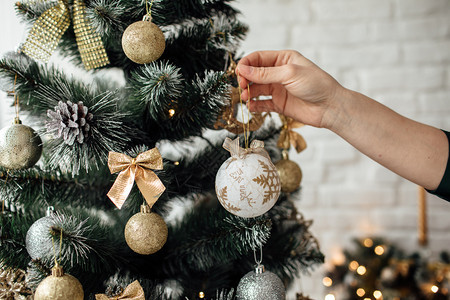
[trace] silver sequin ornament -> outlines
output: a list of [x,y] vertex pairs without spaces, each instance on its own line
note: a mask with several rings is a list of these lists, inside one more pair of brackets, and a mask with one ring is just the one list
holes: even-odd
[[42,153],[42,141],[38,134],[30,127],[21,124],[20,120],[16,118],[13,125],[4,128],[0,130],[0,166],[9,169],[26,169],[35,165],[39,159]]
[[[27,232],[26,237],[26,247],[27,251],[32,259],[45,258],[49,257],[53,257],[54,253],[51,238],[50,229],[53,224],[51,216],[54,212],[53,207],[48,207],[46,216],[39,219],[33,223]],[[59,251],[59,244],[56,243],[55,245],[57,254]]]
[[256,266],[255,270],[248,273],[241,279],[237,287],[237,293],[236,295],[238,300],[258,300],[262,299],[279,300],[284,300],[286,296],[284,284],[279,277],[270,271],[266,271],[263,265],[260,264]]

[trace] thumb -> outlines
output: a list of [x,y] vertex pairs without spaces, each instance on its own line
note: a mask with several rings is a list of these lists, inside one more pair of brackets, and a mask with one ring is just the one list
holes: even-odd
[[294,76],[295,71],[295,67],[292,65],[286,65],[271,67],[256,67],[245,65],[238,65],[237,70],[239,75],[243,77],[249,81],[260,84],[281,83],[281,84],[287,81]]

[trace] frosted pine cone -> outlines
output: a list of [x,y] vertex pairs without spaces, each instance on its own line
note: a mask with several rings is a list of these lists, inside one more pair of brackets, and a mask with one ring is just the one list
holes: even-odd
[[73,145],[76,139],[78,143],[82,144],[87,137],[89,136],[91,127],[89,123],[93,118],[92,113],[88,113],[88,109],[81,101],[76,104],[69,101],[65,102],[59,101],[58,105],[55,107],[54,111],[49,109],[46,114],[50,119],[46,124],[47,132],[52,133],[55,138],[63,138],[65,143],[69,145]]

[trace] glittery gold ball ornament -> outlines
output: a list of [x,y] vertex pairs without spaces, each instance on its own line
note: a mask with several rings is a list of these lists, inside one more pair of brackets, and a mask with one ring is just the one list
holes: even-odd
[[30,127],[22,124],[18,118],[16,118],[14,124],[8,127],[6,127],[0,130],[0,166],[9,169],[26,169],[34,166],[39,159],[42,153],[42,141],[38,134]]
[[65,300],[69,299],[74,300],[83,300],[84,294],[82,286],[80,282],[74,277],[68,274],[64,274],[62,267],[57,264],[52,270],[52,274],[44,279],[38,286],[35,292],[34,299],[37,300]]
[[286,294],[284,285],[281,279],[275,274],[269,271],[265,270],[263,265],[258,265],[254,270],[248,273],[243,277],[241,279],[237,287],[236,294],[236,298],[239,300],[257,300],[261,299],[282,300],[286,299]]
[[129,59],[136,63],[141,64],[149,63],[159,58],[163,54],[165,47],[165,38],[163,32],[158,26],[151,22],[151,17],[147,15],[143,17],[143,21],[138,21],[128,26],[124,32],[122,38],[122,47],[124,52]]
[[256,217],[262,215],[272,208],[278,199],[280,192],[280,181],[278,173],[269,156],[263,148],[263,142],[254,140],[262,145],[253,148],[245,149],[233,147],[229,148],[232,156],[225,161],[219,169],[216,176],[215,187],[217,196],[220,203],[226,210],[235,215],[246,218]]
[[142,205],[140,212],[132,216],[128,221],[125,227],[125,239],[129,247],[135,252],[139,254],[146,255],[152,254],[158,251],[163,247],[167,240],[168,234],[168,228],[163,218],[157,214],[150,212],[150,207],[147,205]]
[[299,166],[294,162],[288,159],[283,159],[275,163],[277,170],[280,177],[281,185],[281,191],[285,193],[289,193],[293,192],[299,188],[302,178],[302,172]]

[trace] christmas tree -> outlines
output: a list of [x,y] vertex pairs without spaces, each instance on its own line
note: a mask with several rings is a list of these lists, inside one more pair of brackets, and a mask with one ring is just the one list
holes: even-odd
[[[225,0],[200,1],[190,0],[88,0],[23,1],[16,3],[17,14],[31,26],[27,38],[17,51],[0,59],[0,74],[2,89],[7,92],[16,108],[15,124],[0,131],[0,195],[2,202],[0,237],[0,262],[2,270],[2,298],[28,297],[39,286],[38,298],[44,284],[52,291],[58,288],[47,283],[48,279],[65,278],[76,291],[80,281],[85,299],[117,296],[136,291],[144,299],[234,299],[239,282],[258,262],[283,282],[283,290],[301,272],[324,260],[317,243],[308,230],[312,222],[304,220],[290,199],[289,193],[298,188],[298,182],[292,186],[292,172],[301,177],[300,170],[290,167],[280,170],[282,191],[275,205],[267,213],[249,218],[231,214],[220,205],[215,189],[216,173],[232,152],[223,148],[224,138],[241,136],[241,142],[262,141],[272,160],[286,162],[289,144],[301,141],[291,129],[297,126],[283,118],[283,126],[273,118],[259,115],[238,118],[236,108],[239,98],[235,69],[240,41],[245,37],[247,27],[238,20],[239,13]],[[57,50],[80,70],[74,76],[66,64],[44,63]],[[276,179],[268,175],[258,177],[255,184],[265,187]],[[261,152],[262,143],[252,143],[253,152]],[[248,299],[251,289],[240,292],[240,299]],[[247,196],[248,204],[257,210],[257,203]],[[273,190],[264,195],[264,203],[275,194]],[[222,203],[226,194],[223,189],[217,193]]]

